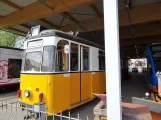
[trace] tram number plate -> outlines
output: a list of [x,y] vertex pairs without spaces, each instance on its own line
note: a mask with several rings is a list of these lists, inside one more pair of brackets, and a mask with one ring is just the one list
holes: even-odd
[[39,88],[35,88],[37,89],[35,90],[39,92]]

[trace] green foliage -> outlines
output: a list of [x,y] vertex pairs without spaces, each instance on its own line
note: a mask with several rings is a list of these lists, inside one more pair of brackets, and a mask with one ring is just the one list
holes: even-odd
[[12,33],[3,31],[0,30],[0,46],[14,47],[15,45],[16,39],[18,36]]

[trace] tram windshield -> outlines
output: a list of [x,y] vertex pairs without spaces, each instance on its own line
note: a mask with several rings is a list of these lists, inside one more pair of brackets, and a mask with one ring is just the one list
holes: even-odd
[[25,61],[24,70],[25,71],[40,71],[41,65],[42,53],[40,52],[35,51],[37,52],[32,52],[26,53]]
[[55,46],[45,46],[43,49],[43,51],[35,51],[26,53],[26,55],[24,65],[24,71],[29,71],[38,72],[42,71],[43,72],[52,72],[54,70],[54,66]]
[[161,71],[161,45],[156,45],[158,46],[152,46],[151,50],[152,50],[153,59],[156,71],[156,72]]

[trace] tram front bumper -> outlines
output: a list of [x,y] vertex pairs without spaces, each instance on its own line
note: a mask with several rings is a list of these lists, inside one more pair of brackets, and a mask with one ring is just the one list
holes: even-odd
[[18,103],[18,107],[22,109],[23,110],[28,110],[30,112],[34,113],[45,112],[47,108],[44,102],[39,102],[34,104],[30,104],[23,102],[19,100]]

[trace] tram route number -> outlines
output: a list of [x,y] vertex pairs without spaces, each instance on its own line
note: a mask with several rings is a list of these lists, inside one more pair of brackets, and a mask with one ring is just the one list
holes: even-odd
[[39,92],[39,88],[36,88],[36,91]]

